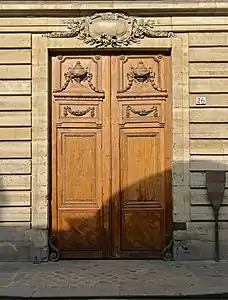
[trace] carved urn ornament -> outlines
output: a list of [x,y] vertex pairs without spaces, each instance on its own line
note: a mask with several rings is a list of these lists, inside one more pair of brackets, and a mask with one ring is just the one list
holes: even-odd
[[142,61],[140,61],[136,67],[132,67],[132,72],[133,76],[136,80],[140,82],[144,82],[149,79],[151,73],[151,69],[150,68],[146,68]]
[[154,29],[154,21],[150,20],[138,20],[134,18],[125,15],[120,13],[105,12],[107,13],[97,13],[90,17],[82,18],[78,18],[74,20],[67,21],[69,31],[65,31],[48,33],[47,36],[50,38],[70,38],[75,37],[87,44],[92,45],[96,47],[116,47],[127,46],[133,43],[139,43],[141,39],[146,37],[151,38],[163,38],[172,36],[172,32],[164,31],[158,31]]
[[79,83],[87,78],[87,69],[86,69],[82,66],[80,61],[77,61],[74,67],[72,68],[70,67],[68,71],[65,75],[65,79],[68,75],[69,77],[71,82],[73,82],[73,80],[77,83]]
[[94,86],[92,82],[93,75],[88,70],[88,68],[83,67],[80,61],[77,61],[74,67],[69,67],[67,72],[64,75],[65,79],[65,83],[59,88],[53,90],[54,93],[63,91],[68,87],[69,83],[74,83],[79,86],[80,86],[82,82],[87,81],[88,84],[91,90],[97,93],[99,93],[103,94],[105,92],[101,91]]
[[154,90],[158,91],[159,92],[166,92],[166,90],[159,87],[155,82],[155,74],[152,69],[152,68],[149,67],[149,68],[144,65],[143,61],[139,61],[139,63],[135,66],[137,67],[131,67],[131,69],[129,73],[127,73],[127,83],[126,87],[122,88],[123,89],[118,90],[118,93],[123,93],[131,89],[133,85],[134,82],[139,83],[137,84],[147,83],[145,84],[150,83]]

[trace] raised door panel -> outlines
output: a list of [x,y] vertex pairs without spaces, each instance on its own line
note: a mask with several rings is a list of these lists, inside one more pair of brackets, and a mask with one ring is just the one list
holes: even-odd
[[162,155],[163,141],[163,132],[158,130],[145,129],[137,130],[121,130],[120,159],[121,178],[120,217],[121,222],[120,237],[121,251],[156,251],[161,250],[164,245],[164,230],[165,226],[164,211],[164,190],[165,184],[163,176],[164,170],[164,158]]
[[101,154],[101,132],[98,130],[90,130],[86,131],[67,129],[69,130],[58,130],[58,145],[59,153],[58,160],[59,188],[59,194],[58,209],[67,208],[81,208],[90,207],[97,208],[101,207],[102,191],[102,169],[100,152]]
[[158,129],[157,130],[151,129],[143,130],[136,129],[132,130],[126,129],[121,131],[120,156],[121,181],[122,201],[122,208],[126,208],[138,205],[145,207],[150,206],[161,208],[164,204],[164,183],[161,179],[164,171],[164,156],[162,153],[164,139],[164,135],[162,131]]
[[127,55],[112,57],[112,72],[118,75],[112,78],[111,100],[112,104],[112,189],[113,193],[112,204],[112,211],[113,257],[161,257],[166,240],[166,234],[171,231],[170,224],[171,219],[170,208],[170,183],[168,179],[170,175],[170,123],[169,78],[169,67],[168,58],[164,55]]
[[102,207],[102,169],[100,153],[101,153],[101,132],[98,130],[86,130],[66,129],[64,130],[58,130],[58,143],[57,147],[58,155],[58,224],[59,231],[58,234],[60,251],[98,251],[102,252],[102,216],[103,212]]

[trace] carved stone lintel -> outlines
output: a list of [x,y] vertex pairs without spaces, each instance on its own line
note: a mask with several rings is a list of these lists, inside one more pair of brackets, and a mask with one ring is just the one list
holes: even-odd
[[127,91],[132,87],[133,83],[133,82],[144,83],[150,83],[155,90],[161,92],[166,92],[166,90],[164,90],[156,85],[155,80],[154,82],[155,76],[155,74],[151,68],[147,68],[141,60],[136,67],[132,67],[130,72],[128,73],[127,74],[127,78],[128,82],[126,86],[126,87],[117,91],[119,93],[123,93]]
[[152,106],[151,109],[147,110],[144,109],[140,110],[136,110],[130,106],[127,106],[126,111],[126,117],[129,118],[130,116],[130,112],[131,112],[140,116],[146,116],[153,112],[153,116],[156,117],[158,117],[158,110],[157,106]]
[[92,118],[93,116],[94,118],[95,112],[95,108],[93,107],[88,107],[87,109],[83,110],[73,110],[71,107],[67,106],[65,107],[64,108],[64,117],[67,117],[69,113],[70,114],[74,116],[83,116],[87,114],[89,111]]
[[80,40],[84,41],[84,43],[92,45],[96,47],[116,47],[127,46],[133,43],[139,43],[141,39],[146,37],[151,38],[163,38],[172,36],[174,34],[172,32],[164,31],[158,31],[154,29],[154,21],[150,20],[145,21],[143,20],[138,20],[127,16],[121,13],[105,12],[107,13],[97,13],[90,17],[80,18],[73,20],[67,21],[69,31],[53,32],[46,34],[50,38],[65,38],[76,37]]
[[92,80],[93,76],[92,73],[88,72],[88,69],[82,66],[80,61],[77,61],[74,67],[69,67],[67,72],[64,75],[65,79],[65,83],[60,88],[56,89],[53,90],[53,93],[61,92],[66,89],[70,82],[72,83],[74,82],[78,85],[82,84],[80,83],[86,81],[87,81],[89,86],[94,92],[103,94],[104,92],[98,89],[93,85]]

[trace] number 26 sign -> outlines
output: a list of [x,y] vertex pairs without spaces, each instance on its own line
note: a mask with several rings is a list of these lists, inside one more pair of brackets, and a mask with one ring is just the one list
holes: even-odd
[[206,105],[206,97],[196,97],[196,105]]

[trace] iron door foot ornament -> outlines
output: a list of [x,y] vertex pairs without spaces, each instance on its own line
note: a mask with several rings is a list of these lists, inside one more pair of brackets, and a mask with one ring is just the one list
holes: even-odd
[[162,256],[164,261],[173,261],[173,247],[174,243],[173,239],[169,236],[167,236],[167,244],[163,250],[162,252]]
[[51,235],[49,239],[49,260],[53,262],[57,262],[58,261],[60,256],[58,248],[55,246],[56,242],[56,237],[55,235]]

